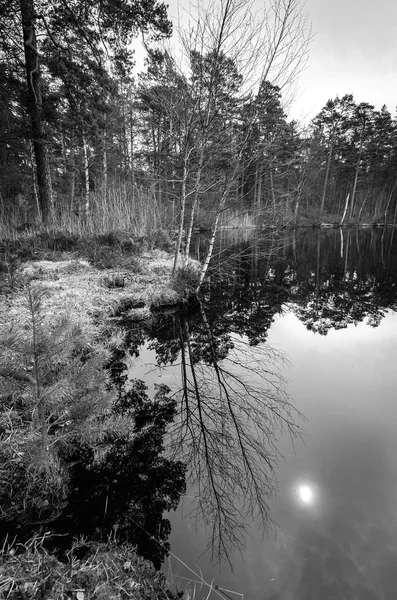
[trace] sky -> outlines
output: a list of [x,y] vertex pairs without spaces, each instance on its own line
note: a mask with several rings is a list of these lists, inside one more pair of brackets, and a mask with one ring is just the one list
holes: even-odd
[[305,7],[312,25],[313,39],[311,45],[308,65],[300,80],[300,95],[291,111],[294,118],[315,116],[329,99],[349,93],[353,94],[356,102],[367,102],[379,109],[385,104],[394,116],[397,104],[397,0],[306,0]]
[[[307,13],[313,36],[307,66],[300,78],[297,98],[290,108],[288,116],[306,124],[317,114],[330,98],[352,93],[357,102],[367,102],[380,109],[385,103],[393,117],[396,113],[397,99],[397,0],[301,0],[302,9]],[[168,14],[176,29],[178,10],[178,0],[168,0]],[[255,0],[258,9],[265,0]],[[185,0],[179,0],[181,6],[189,6]]]

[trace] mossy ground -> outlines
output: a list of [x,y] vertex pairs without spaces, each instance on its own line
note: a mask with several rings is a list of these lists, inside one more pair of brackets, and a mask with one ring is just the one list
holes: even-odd
[[110,319],[119,305],[127,301],[135,319],[149,319],[151,305],[176,304],[181,297],[180,287],[171,286],[173,255],[165,242],[155,249],[152,243],[144,239],[134,240],[120,234],[110,233],[85,240],[58,234],[51,236],[41,235],[0,243],[0,322],[8,318],[10,313],[17,313],[20,308],[16,284],[27,280],[39,281],[49,292],[46,310],[55,315],[65,311],[72,318],[84,322],[87,327]]

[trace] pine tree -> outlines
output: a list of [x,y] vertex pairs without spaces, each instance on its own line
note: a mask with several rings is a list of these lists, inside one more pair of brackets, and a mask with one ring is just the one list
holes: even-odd
[[23,302],[19,309],[17,317],[11,318],[9,325],[0,332],[0,452],[3,466],[0,475],[0,501],[3,519],[13,515],[15,520],[45,522],[61,509],[66,494],[68,475],[58,451],[65,452],[65,447],[94,436],[92,418],[106,407],[108,395],[105,390],[106,380],[100,353],[90,346],[80,324],[72,323],[65,315],[54,319],[46,311],[46,300],[49,292],[37,285],[27,284],[23,290]]

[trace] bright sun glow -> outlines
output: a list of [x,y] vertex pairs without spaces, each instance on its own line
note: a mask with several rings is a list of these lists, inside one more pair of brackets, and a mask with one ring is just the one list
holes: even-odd
[[305,485],[301,485],[298,489],[298,493],[301,500],[303,502],[306,504],[310,504],[312,503],[314,499],[314,495],[313,491],[309,486]]

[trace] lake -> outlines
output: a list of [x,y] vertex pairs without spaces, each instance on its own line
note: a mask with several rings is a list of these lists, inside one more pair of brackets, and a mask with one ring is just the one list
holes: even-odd
[[[200,308],[191,315],[164,314],[156,317],[137,358],[131,360],[131,374],[152,384],[165,383],[179,396],[180,412],[169,434],[169,448],[190,464],[191,483],[176,512],[169,515],[172,525],[170,557],[163,569],[179,588],[195,592],[197,598],[241,598],[267,600],[383,600],[397,597],[397,367],[397,237],[393,229],[302,231],[296,237],[224,232],[219,241]],[[203,256],[207,241],[198,237],[194,255]],[[192,583],[202,579],[220,590]]]

